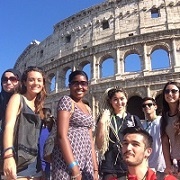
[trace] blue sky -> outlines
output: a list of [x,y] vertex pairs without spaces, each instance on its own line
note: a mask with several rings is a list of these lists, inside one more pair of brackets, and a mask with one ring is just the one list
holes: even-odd
[[36,40],[40,41],[40,42],[46,38],[53,33],[53,25],[70,16],[80,11],[89,7],[106,1],[107,0],[0,0],[0,77],[5,70],[14,66],[15,62],[25,48],[29,45],[31,41]]

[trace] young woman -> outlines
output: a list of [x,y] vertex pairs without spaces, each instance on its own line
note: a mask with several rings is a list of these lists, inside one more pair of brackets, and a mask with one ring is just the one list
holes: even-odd
[[57,111],[57,124],[58,138],[57,136],[58,143],[55,147],[53,151],[52,158],[52,180],[64,180],[71,179],[82,180],[80,179],[88,180],[92,180],[98,178],[97,166],[95,153],[93,140],[92,133],[93,120],[89,106],[84,103],[83,99],[88,89],[88,79],[87,74],[83,71],[76,70],[69,75],[69,80],[70,96],[63,96],[59,101]]
[[[4,128],[5,114],[6,108],[10,98],[14,93],[18,91],[21,83],[20,82],[21,78],[21,74],[18,70],[14,69],[8,69],[2,74],[1,81],[1,85],[0,102],[0,150],[2,155],[3,149],[3,134]],[[1,180],[1,176],[0,178]]]
[[120,87],[116,87],[114,88],[110,88],[105,91],[103,99],[102,106],[100,113],[101,113],[100,117],[98,119],[96,133],[96,143],[97,147],[100,151],[101,158],[102,162],[101,163],[100,170],[103,176],[103,180],[108,180],[112,178],[120,178],[124,176],[127,170],[126,166],[122,159],[121,149],[123,137],[122,133],[125,128],[130,127],[138,126],[142,127],[142,126],[138,117],[133,115],[132,115],[126,111],[127,102],[128,100],[128,96],[124,89],[118,88]]
[[162,132],[162,144],[163,152],[166,164],[166,168],[164,172],[172,174],[173,172],[172,166],[173,160],[173,159],[180,160],[180,117],[179,108],[180,88],[180,84],[176,82],[167,82],[165,86],[162,93],[163,95],[163,101],[162,120],[161,124]]
[[[43,116],[42,109],[44,101],[46,96],[45,83],[45,76],[41,68],[35,67],[29,67],[24,72],[22,76],[22,91],[18,94],[14,94],[9,101],[6,112],[5,122],[4,139],[3,143],[4,145],[4,174],[6,177],[6,179],[15,179],[28,180],[33,178],[35,180],[39,180],[42,175],[41,172],[41,167],[38,167],[38,141],[41,124],[41,119],[43,119],[42,114]],[[23,132],[23,136],[18,136],[18,144],[21,139],[21,142],[27,144],[26,140],[30,140],[35,148],[36,155],[34,161],[30,164],[23,168],[23,170],[18,171],[16,163],[14,157],[13,137],[14,129],[16,122],[16,118],[20,112],[23,112],[24,118],[27,120],[25,126],[25,131],[21,131],[23,130],[22,126],[19,126],[18,132]],[[22,151],[23,151],[23,147],[19,147]],[[21,99],[23,103],[23,108],[22,106]],[[26,150],[30,150],[29,149],[25,147]]]
[[18,70],[14,69],[8,69],[2,74],[1,81],[1,85],[0,102],[0,120],[3,120],[5,117],[5,113],[8,102],[10,98],[18,89],[20,85],[21,75],[21,74]]

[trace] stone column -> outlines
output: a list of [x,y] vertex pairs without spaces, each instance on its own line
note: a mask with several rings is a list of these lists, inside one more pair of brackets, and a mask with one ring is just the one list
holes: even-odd
[[117,64],[116,69],[116,75],[121,75],[122,74],[121,70],[120,57],[120,50],[121,49],[117,48],[116,53],[116,66]]
[[[142,61],[144,61],[143,66],[144,64],[144,66],[142,70],[144,71],[148,71],[149,69],[149,67],[147,55],[147,48],[146,43],[144,43],[143,48],[143,53],[144,53],[142,57]],[[144,58],[143,59],[143,57],[144,57]]]
[[97,59],[95,55],[93,55],[92,58],[92,62],[93,62],[91,66],[92,76],[91,82],[93,83],[94,82],[95,84],[97,77],[98,79],[98,71],[99,73],[98,68]]
[[57,68],[55,78],[55,92],[57,93],[58,92],[59,84],[59,72]]

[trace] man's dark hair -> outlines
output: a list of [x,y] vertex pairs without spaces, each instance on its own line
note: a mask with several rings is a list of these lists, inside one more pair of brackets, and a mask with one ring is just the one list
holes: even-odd
[[146,101],[151,100],[154,105],[157,105],[156,100],[154,98],[150,97],[146,97],[142,99],[142,104]]
[[145,130],[140,128],[141,127],[130,127],[126,128],[123,132],[124,137],[126,134],[139,134],[143,136],[144,138],[146,148],[152,148],[153,139],[151,135],[146,131]]

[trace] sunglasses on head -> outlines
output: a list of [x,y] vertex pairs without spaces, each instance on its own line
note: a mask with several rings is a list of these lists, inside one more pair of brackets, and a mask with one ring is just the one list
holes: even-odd
[[9,77],[3,77],[2,81],[3,83],[7,83],[9,79],[12,83],[15,83],[19,80],[15,77],[11,76],[12,77],[7,78]]
[[164,93],[167,94],[169,94],[171,92],[173,94],[177,93],[179,90],[177,89],[165,89]]
[[142,108],[146,108],[148,105],[149,109],[152,105],[155,105],[152,103],[148,103],[146,104],[142,104]]
[[88,82],[86,81],[72,81],[70,84],[70,85],[75,86],[79,86],[80,85],[84,87],[87,87],[88,86]]

